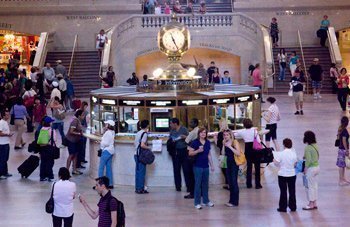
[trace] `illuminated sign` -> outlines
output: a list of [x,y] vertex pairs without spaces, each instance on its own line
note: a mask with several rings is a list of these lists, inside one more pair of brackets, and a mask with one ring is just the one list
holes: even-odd
[[175,100],[155,100],[153,101],[147,100],[146,103],[147,106],[161,106],[159,107],[164,106],[175,106],[176,104]]
[[112,105],[116,105],[116,101],[115,100],[105,99],[101,99],[101,103],[103,104]]
[[144,105],[144,101],[142,100],[119,100],[119,105],[122,106],[142,106]]
[[178,103],[179,106],[192,106],[205,105],[207,104],[207,100],[179,100]]
[[255,101],[256,100],[260,99],[261,96],[260,93],[255,94],[253,96]]
[[93,103],[97,103],[98,99],[95,97],[93,95],[91,99]]
[[217,99],[210,99],[209,102],[210,105],[223,104],[233,104],[234,102],[234,98],[221,98]]
[[252,96],[251,95],[247,95],[245,96],[235,97],[235,102],[238,103],[247,102],[252,101]]

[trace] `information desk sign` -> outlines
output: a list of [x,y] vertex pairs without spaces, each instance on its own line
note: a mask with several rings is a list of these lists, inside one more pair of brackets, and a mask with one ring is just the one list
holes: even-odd
[[235,97],[235,103],[238,103],[251,102],[253,99],[252,95],[247,95],[243,96]]
[[178,100],[178,106],[206,106],[207,104],[207,100],[205,99],[195,99],[193,100]]
[[119,106],[144,106],[144,100],[119,100]]
[[174,100],[146,100],[146,106],[157,107],[161,107],[176,106],[176,101]]
[[209,99],[209,104],[212,105],[219,105],[230,104],[234,104],[235,98],[233,97],[231,98],[219,98]]
[[[112,106],[116,105],[116,100],[108,99],[100,99],[100,104],[107,105],[114,105]],[[92,99],[93,101],[94,96]]]

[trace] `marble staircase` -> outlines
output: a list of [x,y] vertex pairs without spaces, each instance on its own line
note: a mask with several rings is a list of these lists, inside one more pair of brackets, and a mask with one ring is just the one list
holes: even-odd
[[[100,66],[100,62],[97,51],[76,51],[73,63],[73,67],[70,74],[71,79],[75,89],[75,93],[76,97],[87,97],[90,91],[96,89],[100,87],[99,70]],[[62,60],[62,64],[69,70],[69,66],[71,57],[71,52],[48,52],[47,57],[45,61],[51,63],[52,67],[56,65],[56,60]]]
[[[331,63],[331,59],[330,54],[328,48],[311,46],[309,47],[303,47],[305,61],[306,67],[306,72],[312,63],[314,58],[318,58],[320,62],[318,63],[321,65],[324,72],[323,75],[323,80],[321,93],[332,93],[331,81],[329,76],[329,72]],[[291,78],[291,74],[287,63],[286,73],[284,81],[278,81],[279,69],[279,64],[277,58],[279,52],[282,47],[280,48],[274,48],[273,53],[274,61],[276,69],[275,82],[275,88],[270,88],[267,93],[287,94],[289,89],[289,85]],[[300,58],[301,64],[303,64],[301,57],[301,52],[299,47],[284,47],[288,60],[291,55],[291,51],[295,51]],[[311,83],[311,79],[309,76],[309,93],[312,93]]]

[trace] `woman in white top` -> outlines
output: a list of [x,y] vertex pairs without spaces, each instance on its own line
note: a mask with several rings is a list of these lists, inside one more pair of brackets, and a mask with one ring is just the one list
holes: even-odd
[[265,140],[267,148],[268,147],[270,147],[270,140],[272,139],[273,142],[275,146],[276,151],[280,150],[279,149],[279,145],[277,139],[277,122],[280,121],[280,112],[278,107],[275,102],[277,100],[273,97],[268,97],[267,100],[271,105],[270,105],[269,109],[262,112],[262,117],[265,119],[266,123],[266,127],[269,131],[265,136]]
[[285,77],[286,62],[287,56],[285,52],[285,49],[283,48],[281,48],[279,53],[277,57],[279,62],[279,70],[280,68],[279,75],[279,80],[282,80],[283,81]]
[[97,49],[99,53],[99,54],[100,59],[102,55],[102,51],[105,45],[108,41],[107,35],[106,35],[104,30],[102,28],[96,38],[96,49]]
[[256,137],[257,141],[260,142],[260,138],[256,129],[254,128],[251,119],[248,119],[248,118],[243,120],[243,126],[246,128],[236,132],[234,135],[236,137],[242,137],[245,143],[245,154],[247,161],[247,171],[246,182],[247,188],[252,188],[252,166],[254,163],[255,175],[255,185],[256,189],[260,189],[263,187],[262,186],[260,182],[260,161],[256,156],[253,146],[254,137]]
[[[278,152],[274,152],[274,163],[280,168],[278,172],[278,182],[280,190],[279,208],[276,210],[279,212],[286,212],[288,206],[292,212],[296,211],[296,200],[295,189],[296,177],[295,166],[297,162],[297,157],[296,153],[292,148],[292,140],[288,138],[283,140],[284,151]],[[289,200],[287,203],[287,188],[289,193]]]
[[75,198],[76,190],[76,184],[70,181],[70,174],[68,169],[64,167],[61,167],[58,173],[60,180],[53,184],[53,189],[54,207],[54,211],[52,215],[53,221],[53,227],[62,227],[62,221],[64,221],[64,227],[72,227],[73,219],[73,199]]
[[[113,186],[112,165],[112,158],[114,153],[115,153],[114,149],[115,129],[114,131],[115,122],[111,120],[108,120],[104,122],[107,125],[105,126],[106,130],[102,137],[100,147],[102,149],[102,153],[100,159],[99,171],[98,172],[99,177],[106,176],[108,177],[109,181],[109,188],[113,190]],[[104,169],[106,169],[106,175],[104,175]]]

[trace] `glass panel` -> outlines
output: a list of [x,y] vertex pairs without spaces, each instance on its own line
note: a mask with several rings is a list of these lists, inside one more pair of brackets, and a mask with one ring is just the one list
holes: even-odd
[[118,125],[118,132],[123,133],[130,132],[132,133],[137,132],[137,125],[139,121],[140,111],[141,108],[129,107],[119,107],[120,115],[119,114]]
[[242,103],[236,104],[235,112],[236,120],[235,119],[236,125],[236,129],[243,129],[243,121],[245,118],[249,118],[252,119],[253,107],[252,102],[247,102],[249,103]]
[[210,106],[209,109],[209,118],[210,130],[211,132],[215,131],[216,132],[220,130],[219,123],[219,122],[221,119],[225,119],[230,129],[234,129],[234,106],[232,105],[228,105],[223,106],[217,105],[215,106]]
[[99,105],[97,104],[92,104],[91,119],[91,133],[96,134],[94,133],[100,134],[100,130],[99,123],[100,116]]
[[197,118],[199,121],[199,126],[208,127],[209,122],[208,122],[207,118],[207,114],[206,107],[205,106],[202,106],[198,107],[192,107],[180,108],[176,110],[176,115],[179,119],[180,120],[180,124],[188,128],[189,128],[189,124],[192,118]]

